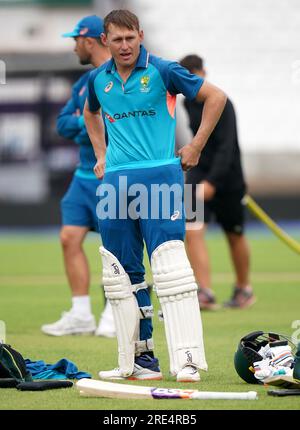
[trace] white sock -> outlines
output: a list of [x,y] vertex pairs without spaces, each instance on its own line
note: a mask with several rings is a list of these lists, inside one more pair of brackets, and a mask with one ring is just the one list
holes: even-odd
[[75,313],[88,316],[91,315],[91,305],[90,298],[89,294],[84,296],[73,296],[72,299],[72,307],[71,311]]
[[104,311],[103,309],[102,315],[101,317],[112,322],[112,324],[114,320],[113,318],[113,314],[111,305],[109,301],[110,300],[107,300],[105,306]]

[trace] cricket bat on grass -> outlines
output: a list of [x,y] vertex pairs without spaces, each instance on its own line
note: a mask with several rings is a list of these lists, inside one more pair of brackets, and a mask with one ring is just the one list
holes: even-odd
[[213,392],[184,389],[173,389],[150,387],[140,386],[125,384],[115,383],[97,380],[83,378],[76,383],[76,387],[82,396],[95,397],[125,399],[181,399],[204,400],[228,399],[229,400],[252,400],[257,399],[257,392],[253,391],[243,392]]

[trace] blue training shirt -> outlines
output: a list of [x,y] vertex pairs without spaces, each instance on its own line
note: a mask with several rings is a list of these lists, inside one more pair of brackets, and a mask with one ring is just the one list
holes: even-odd
[[79,146],[79,164],[74,175],[88,179],[96,179],[93,169],[96,163],[93,147],[88,135],[84,122],[83,113],[84,106],[87,95],[87,85],[90,74],[92,70],[87,71],[89,72],[84,73],[76,83],[72,86],[72,95],[70,99],[61,111],[57,119],[57,128],[58,134],[65,138],[75,141]]
[[175,116],[176,94],[181,93],[189,99],[195,98],[203,83],[203,79],[190,73],[176,62],[167,61],[149,54],[141,44],[140,53],[133,71],[125,83],[122,80],[118,73],[113,58],[91,73],[88,82],[88,96],[89,107],[92,112],[97,112],[101,107],[109,140],[106,157],[106,171],[113,171],[123,169],[150,167],[181,162],[175,155],[175,134],[176,120]]

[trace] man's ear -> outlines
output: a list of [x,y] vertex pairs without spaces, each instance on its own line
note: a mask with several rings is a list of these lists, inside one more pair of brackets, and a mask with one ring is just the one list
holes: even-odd
[[143,30],[140,30],[139,33],[140,40],[143,41],[144,39],[144,34]]
[[108,45],[107,37],[105,33],[101,33],[100,37],[103,45],[107,47]]

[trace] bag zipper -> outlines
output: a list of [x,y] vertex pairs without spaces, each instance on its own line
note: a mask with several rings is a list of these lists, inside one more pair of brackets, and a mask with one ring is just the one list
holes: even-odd
[[9,354],[12,360],[15,365],[15,366],[19,373],[21,379],[23,380],[23,377],[20,370],[17,365],[14,358],[8,349],[3,346],[2,346],[5,351]]

